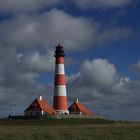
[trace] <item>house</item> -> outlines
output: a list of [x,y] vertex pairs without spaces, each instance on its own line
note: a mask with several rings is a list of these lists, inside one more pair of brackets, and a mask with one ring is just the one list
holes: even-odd
[[87,116],[91,116],[94,114],[89,110],[88,109],[88,108],[82,104],[82,103],[78,101],[78,98],[77,101],[72,104],[68,109],[71,115],[72,114],[77,114],[82,115],[82,114]]
[[46,115],[55,115],[56,113],[56,111],[47,103],[48,102],[41,97],[43,96],[40,96],[34,100],[31,104],[32,105],[28,105],[30,106],[26,108],[24,112],[25,116],[31,116]]

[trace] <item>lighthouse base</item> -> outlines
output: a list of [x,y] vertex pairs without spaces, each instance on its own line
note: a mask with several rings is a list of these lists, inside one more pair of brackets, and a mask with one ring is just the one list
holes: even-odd
[[69,114],[69,110],[57,110],[55,111],[59,114]]

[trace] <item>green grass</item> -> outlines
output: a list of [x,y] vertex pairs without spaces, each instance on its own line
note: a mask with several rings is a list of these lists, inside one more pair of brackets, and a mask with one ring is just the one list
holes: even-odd
[[7,125],[11,126],[10,125],[14,126],[18,125],[16,126],[23,125],[29,125],[34,126],[32,125],[36,126],[37,125],[42,126],[46,125],[44,126],[48,125],[46,126],[50,125],[48,126],[52,125],[50,126],[55,125],[55,126],[58,125],[85,125],[100,124],[107,124],[115,122],[113,121],[101,119],[59,119],[61,120],[57,119],[53,119],[49,118],[51,119],[42,119],[44,120],[38,119],[22,119],[24,120],[20,119],[15,120],[13,119],[14,120],[1,119],[0,121],[0,125]]
[[63,119],[65,120],[0,120],[0,140],[140,140],[140,124],[138,123],[123,123],[115,125],[113,121],[113,123],[108,122],[100,123],[97,121],[99,123],[95,123],[95,120],[79,120],[81,119],[73,120],[69,120]]

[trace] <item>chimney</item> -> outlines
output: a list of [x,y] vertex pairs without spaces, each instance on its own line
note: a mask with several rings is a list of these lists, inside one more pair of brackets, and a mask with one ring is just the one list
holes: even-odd
[[78,103],[79,102],[77,98],[76,103]]
[[40,94],[38,98],[41,102],[43,98]]

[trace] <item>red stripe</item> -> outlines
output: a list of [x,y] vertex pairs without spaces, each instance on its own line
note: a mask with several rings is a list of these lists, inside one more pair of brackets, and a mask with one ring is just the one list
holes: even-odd
[[66,85],[66,82],[65,75],[61,74],[56,74],[55,77],[55,85]]
[[54,96],[53,108],[56,110],[67,110],[67,96]]
[[64,57],[62,56],[57,56],[56,59],[56,64],[64,64]]

